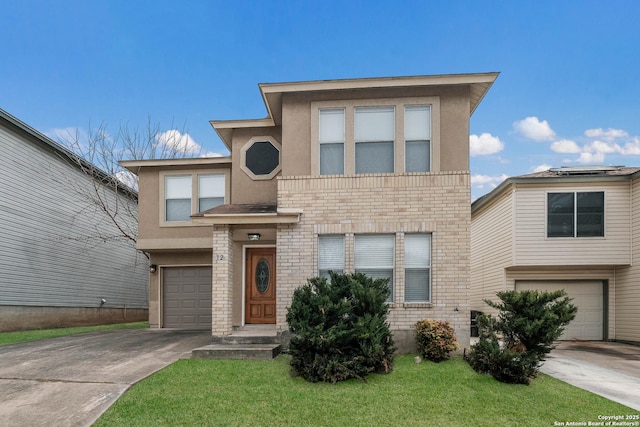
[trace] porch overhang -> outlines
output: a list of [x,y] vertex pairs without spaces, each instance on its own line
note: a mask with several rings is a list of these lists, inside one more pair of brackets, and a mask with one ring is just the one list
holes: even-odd
[[192,216],[192,222],[199,224],[214,225],[257,225],[280,224],[292,224],[299,223],[302,210],[298,209],[293,209],[279,208],[275,205],[262,205],[258,204],[244,205],[235,204],[237,205],[222,205],[212,209],[198,213]]

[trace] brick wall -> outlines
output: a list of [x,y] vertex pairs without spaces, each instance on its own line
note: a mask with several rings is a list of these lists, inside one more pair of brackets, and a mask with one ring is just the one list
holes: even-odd
[[213,279],[212,288],[212,336],[223,336],[231,333],[232,327],[233,269],[233,234],[228,226],[215,226],[213,232],[213,244],[212,275]]
[[[366,175],[331,177],[282,177],[278,179],[278,208],[298,208],[304,210],[299,224],[279,226],[277,237],[278,304],[278,326],[286,328],[286,313],[294,289],[305,283],[307,278],[317,275],[317,235],[340,234],[345,236],[345,271],[353,271],[354,262],[353,245],[355,235],[377,233],[394,234],[396,240],[395,281],[395,294],[390,313],[389,320],[400,350],[411,350],[413,337],[412,329],[415,322],[424,318],[447,320],[453,325],[462,348],[469,346],[469,303],[468,299],[470,240],[470,179],[468,171],[421,174],[391,175]],[[432,297],[430,303],[404,303],[404,233],[432,233]]]

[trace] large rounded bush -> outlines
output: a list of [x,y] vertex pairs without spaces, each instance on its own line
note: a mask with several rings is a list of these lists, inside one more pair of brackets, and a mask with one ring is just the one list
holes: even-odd
[[329,282],[324,278],[312,278],[303,286],[294,291],[292,303],[287,312],[287,322],[292,333],[290,346],[292,373],[312,382],[335,382],[353,378],[364,379],[370,372],[385,373],[392,371],[393,363],[394,344],[387,320],[388,308],[386,301],[390,292],[385,279],[373,279],[361,273],[349,274],[336,274],[330,271],[331,281]]

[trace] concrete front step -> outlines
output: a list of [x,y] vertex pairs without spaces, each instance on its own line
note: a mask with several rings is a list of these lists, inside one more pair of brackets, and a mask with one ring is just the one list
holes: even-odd
[[252,333],[235,332],[230,335],[220,336],[212,336],[212,344],[231,344],[235,345],[256,344],[280,344],[280,337],[275,333],[264,333],[260,334]]
[[228,359],[270,360],[276,357],[281,351],[281,344],[213,344],[198,348],[192,350],[192,358]]

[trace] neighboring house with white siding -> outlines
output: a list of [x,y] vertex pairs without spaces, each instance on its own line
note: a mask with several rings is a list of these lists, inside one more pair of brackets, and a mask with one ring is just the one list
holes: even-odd
[[210,329],[215,339],[253,330],[268,331],[287,339],[286,316],[294,291],[310,278],[333,271],[360,272],[390,279],[389,322],[400,351],[415,348],[414,323],[425,318],[450,321],[463,348],[469,346],[469,239],[470,217],[469,119],[499,74],[495,73],[377,78],[259,84],[268,115],[265,119],[213,121],[212,125],[231,152],[230,157],[131,161],[121,163],[139,177],[140,221],[138,248],[147,251],[158,272],[150,277],[150,327]]
[[[131,245],[107,236],[117,236],[118,232],[100,211],[91,208],[90,203],[79,196],[83,189],[92,189],[94,185],[102,185],[81,171],[74,155],[65,148],[0,108],[0,331],[32,329],[52,327],[127,322],[148,319],[148,260]],[[106,190],[101,193],[112,203],[122,203],[126,198],[137,197],[135,192]]]
[[508,178],[495,189],[472,203],[471,240],[471,278],[470,297],[472,310],[490,311],[484,299],[497,300],[496,291],[517,289],[566,290],[578,308],[576,319],[569,324],[561,339],[608,340],[640,342],[640,209],[640,168],[608,166],[596,167],[564,167],[536,173]]

